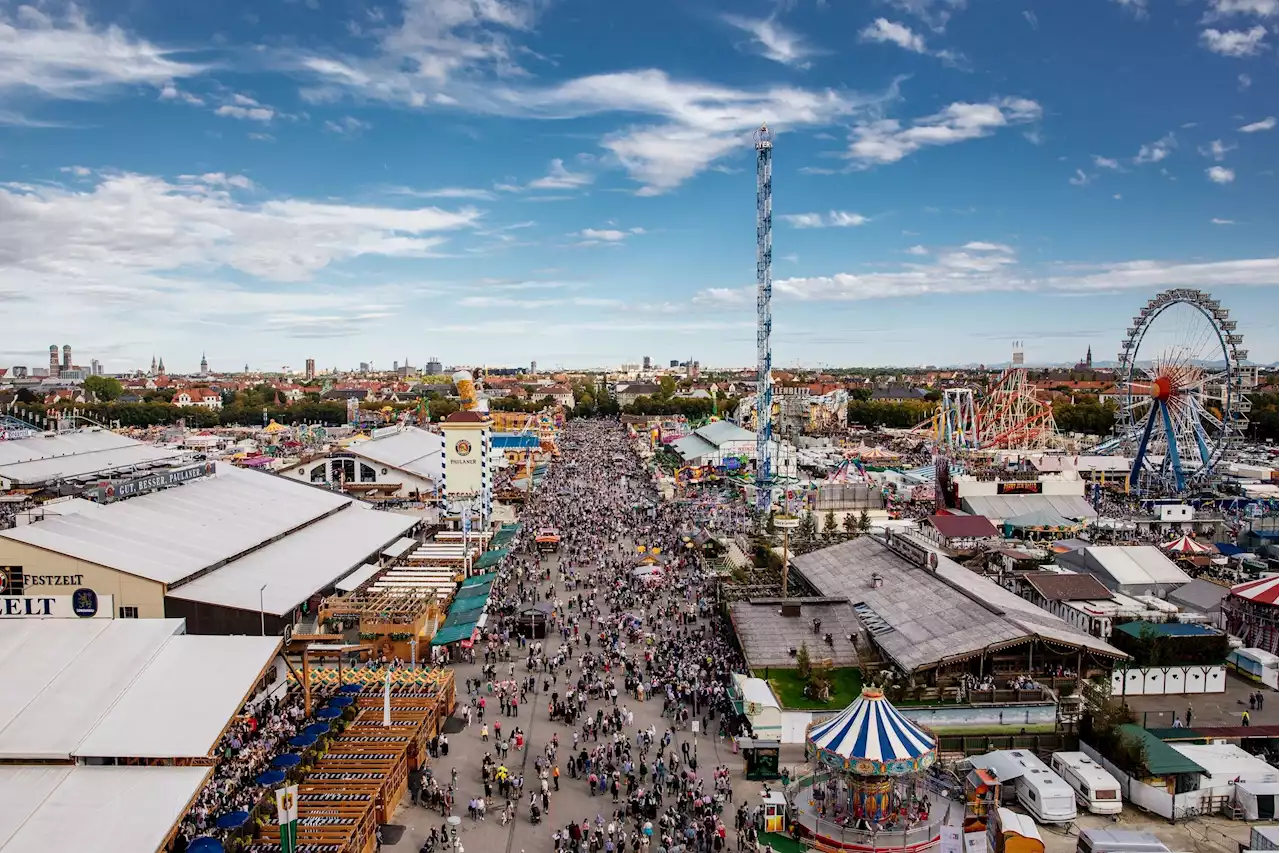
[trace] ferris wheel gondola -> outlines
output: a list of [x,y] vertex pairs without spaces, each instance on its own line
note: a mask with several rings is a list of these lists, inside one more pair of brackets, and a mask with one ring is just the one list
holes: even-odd
[[1247,403],[1242,399],[1240,366],[1248,356],[1227,310],[1207,293],[1193,289],[1177,289],[1163,292],[1146,303],[1129,327],[1118,358],[1122,405],[1117,422],[1119,445],[1133,457],[1128,485],[1147,492],[1178,494],[1210,482],[1231,439],[1239,434],[1246,422]]

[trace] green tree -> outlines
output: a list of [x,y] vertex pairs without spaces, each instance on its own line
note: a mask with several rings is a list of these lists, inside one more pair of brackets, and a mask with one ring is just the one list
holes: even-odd
[[839,529],[836,520],[834,510],[829,509],[825,515],[823,529],[824,536],[829,540],[834,538]]
[[871,522],[868,510],[864,507],[860,512],[857,521],[857,526],[858,532],[862,535],[869,533],[871,529]]
[[678,385],[676,378],[672,376],[664,376],[659,379],[659,384],[662,390],[661,391],[660,397],[664,399],[670,399],[674,394]]
[[798,676],[807,681],[812,673],[812,665],[810,652],[806,643],[803,642],[796,655]]
[[858,531],[858,521],[852,513],[846,513],[843,522],[843,528],[846,534],[853,537]]
[[90,376],[85,379],[83,385],[84,390],[92,399],[102,402],[112,402],[121,396],[124,390],[120,381],[114,377],[100,376]]
[[817,525],[812,512],[804,512],[797,530],[797,538],[806,542],[811,542],[816,538],[817,532]]

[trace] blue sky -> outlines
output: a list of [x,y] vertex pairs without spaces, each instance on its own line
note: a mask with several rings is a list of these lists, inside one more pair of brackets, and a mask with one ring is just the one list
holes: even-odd
[[6,317],[0,364],[43,364],[49,343],[72,343],[79,362],[97,356],[113,372],[144,366],[155,352],[174,370],[193,370],[205,350],[214,369],[299,367],[310,356],[324,366],[439,357],[446,363],[588,366],[693,357],[710,366],[754,362],[755,184],[751,131],[766,120],[774,130],[774,364],[936,364],[1005,361],[1013,339],[1026,339],[1029,362],[1113,357],[1129,319],[1150,295],[1176,285],[1207,288],[1234,312],[1254,361],[1277,359],[1277,0],[1075,0],[1071,2],[652,0],[263,0],[198,4],[137,0],[80,4],[0,2],[0,312]]

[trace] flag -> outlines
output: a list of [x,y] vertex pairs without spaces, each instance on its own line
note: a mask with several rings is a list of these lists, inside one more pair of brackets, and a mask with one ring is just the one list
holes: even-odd
[[282,853],[294,853],[297,848],[298,812],[298,785],[289,785],[276,790],[276,796]]
[[384,690],[383,727],[389,727],[392,725],[391,714],[391,672],[389,667],[385,677]]

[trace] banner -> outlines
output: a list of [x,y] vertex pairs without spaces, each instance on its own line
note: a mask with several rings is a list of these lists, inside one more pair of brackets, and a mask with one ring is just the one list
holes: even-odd
[[997,484],[997,494],[1002,495],[1025,494],[1040,494],[1043,489],[1042,483],[1038,481],[1005,481]]
[[295,853],[297,846],[298,808],[298,785],[290,785],[276,789],[276,796],[282,853]]

